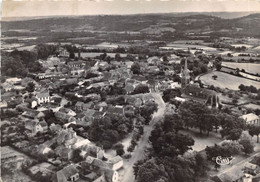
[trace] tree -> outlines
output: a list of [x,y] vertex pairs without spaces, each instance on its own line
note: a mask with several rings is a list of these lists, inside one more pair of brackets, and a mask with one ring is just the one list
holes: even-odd
[[134,151],[135,146],[133,146],[132,143],[129,147],[128,145],[127,151],[131,153],[132,152]]
[[165,54],[163,57],[163,61],[164,63],[168,63],[169,61],[167,56]]
[[71,52],[69,56],[72,60],[73,59],[75,58],[75,53],[73,52]]
[[29,92],[34,92],[35,88],[35,84],[33,82],[29,82],[27,85],[26,90]]
[[198,154],[195,154],[195,163],[194,168],[195,176],[206,176],[207,174],[208,169],[209,171],[208,163],[200,153],[196,153]]
[[229,156],[231,155],[230,151],[226,148],[223,147],[216,144],[215,145],[210,147],[208,145],[205,150],[207,155],[207,159],[210,160],[211,160],[217,157],[218,156]]
[[124,146],[121,144],[119,144],[114,147],[116,150],[116,154],[120,156],[124,155],[125,151],[124,150]]
[[18,56],[12,57],[8,55],[2,54],[1,61],[1,66],[2,76],[8,76],[15,77],[13,76],[25,77],[27,75],[28,71],[25,66],[22,62],[20,57]]
[[75,149],[73,152],[73,161],[75,162],[79,162],[83,160],[82,156],[80,155],[81,151],[80,149]]
[[165,102],[168,102],[172,99],[176,97],[180,97],[181,95],[181,90],[179,89],[167,89],[163,91],[163,95],[162,97]]
[[212,77],[215,81],[216,80],[218,76],[217,75],[213,75]]
[[174,131],[177,133],[177,132],[183,128],[183,122],[179,115],[177,114],[170,114],[172,115],[167,115],[164,117],[163,128],[165,132]]
[[162,174],[162,173],[159,166],[156,164],[154,160],[149,160],[140,166],[138,171],[136,181],[139,182],[155,182],[161,178]]
[[133,94],[145,93],[149,93],[149,87],[147,85],[141,84],[137,86],[134,91]]
[[140,66],[136,61],[131,67],[131,72],[132,70],[133,74],[140,74],[140,70],[141,70]]
[[259,138],[260,130],[260,126],[253,125],[249,125],[248,128],[249,134],[253,137],[255,134],[257,137],[257,143],[259,143]]
[[158,110],[158,105],[156,103],[152,102],[147,102],[146,104],[141,107],[140,108],[140,114],[145,120],[145,124],[149,124],[149,123],[152,118],[152,114]]
[[221,56],[217,56],[219,57],[216,57],[213,63],[213,64],[218,71],[220,71],[221,67],[222,69],[221,63],[222,65],[223,58]]
[[243,132],[239,140],[239,145],[240,143],[243,147],[243,151],[246,155],[251,153],[254,152],[254,143],[251,137],[247,133]]
[[137,177],[140,166],[146,162],[146,160],[139,160],[134,164],[133,169],[135,177],[136,178]]
[[244,149],[242,145],[241,144],[240,145],[238,141],[226,140],[222,142],[221,145],[224,149],[225,150],[229,151],[230,155],[236,155],[240,154],[243,150]]
[[245,124],[243,120],[244,119],[237,118],[234,116],[229,114],[221,113],[222,114],[218,114],[218,118],[219,118],[222,129],[220,132],[222,137],[226,137],[233,140],[238,140],[242,132],[245,128]]
[[121,59],[121,57],[119,53],[116,53],[115,58],[116,61],[120,61]]
[[226,139],[231,140],[238,140],[240,137],[243,130],[239,128],[236,128],[229,130],[228,134],[229,133],[226,138]]
[[151,132],[151,137],[150,135],[149,139],[152,143],[152,146],[155,152],[158,156],[172,156],[170,157],[176,156],[180,154],[181,155],[190,149],[192,149],[191,146],[194,145],[194,141],[189,135],[177,134],[174,132],[164,132],[161,126],[160,125],[156,125],[158,126]]
[[242,84],[241,85],[240,83],[239,88],[241,91],[246,91],[246,86]]

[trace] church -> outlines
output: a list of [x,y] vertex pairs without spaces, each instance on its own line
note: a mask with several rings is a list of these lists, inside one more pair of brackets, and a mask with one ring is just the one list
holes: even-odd
[[187,67],[187,60],[186,58],[184,68],[181,73],[181,84],[182,96],[185,98],[191,99],[192,100],[201,102],[205,104],[210,107],[212,107],[219,108],[219,107],[221,104],[218,94],[216,91],[203,88],[200,87],[199,84],[193,84],[189,81],[191,81],[190,72]]

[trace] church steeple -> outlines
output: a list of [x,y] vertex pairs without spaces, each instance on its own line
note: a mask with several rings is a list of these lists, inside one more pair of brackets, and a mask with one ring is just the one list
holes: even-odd
[[188,68],[187,63],[187,59],[185,59],[185,63],[184,68],[182,71],[181,76],[181,84],[182,88],[184,88],[188,85],[190,81],[190,77]]

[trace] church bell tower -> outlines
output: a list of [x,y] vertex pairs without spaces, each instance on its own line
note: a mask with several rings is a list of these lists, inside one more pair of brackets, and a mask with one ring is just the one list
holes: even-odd
[[182,71],[181,76],[181,87],[184,88],[189,85],[190,81],[190,76],[187,64],[187,59],[185,59],[185,63],[184,68]]

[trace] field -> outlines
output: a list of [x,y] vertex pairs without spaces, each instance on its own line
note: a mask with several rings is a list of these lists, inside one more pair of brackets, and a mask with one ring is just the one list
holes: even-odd
[[202,49],[206,51],[215,51],[216,49],[216,48],[204,46],[203,45],[199,45],[185,44],[179,44],[171,43],[166,45],[168,46],[166,47],[170,47],[178,49],[186,49],[190,48],[190,49],[194,48],[198,49]]
[[236,68],[243,69],[247,72],[256,74],[256,73],[260,74],[260,64],[252,63],[242,63],[226,62],[222,62],[222,65],[225,66],[236,69]]
[[[218,71],[214,71],[214,72],[201,76],[200,79],[202,82],[203,83],[209,85],[214,85],[215,87],[226,88],[234,90],[239,90],[238,88],[240,84],[243,84],[247,86],[253,85],[254,86],[258,89],[260,88],[260,82],[254,81],[240,77],[235,76],[225,73],[220,72]],[[218,76],[217,77],[217,79],[215,80],[211,77],[214,75]]]
[[252,45],[244,44],[233,44],[230,46],[237,47],[235,48],[240,47],[245,46],[243,47],[249,48],[254,47]]
[[[83,52],[85,53],[81,53],[81,57],[86,58],[93,58],[97,56],[101,56],[99,55],[104,54],[103,52],[99,53],[93,52]],[[115,57],[116,53],[107,53],[107,56],[109,56],[113,58]],[[125,57],[128,55],[126,54],[120,54],[121,57]]]

